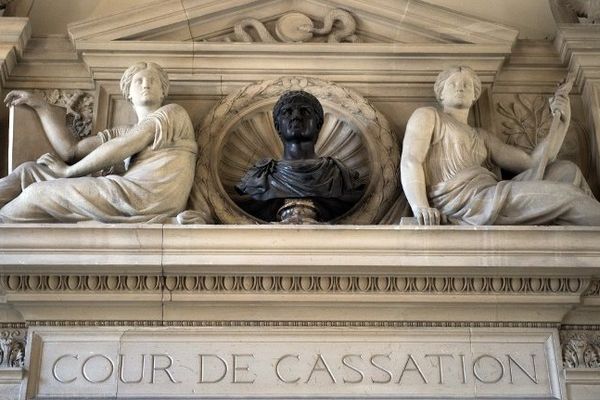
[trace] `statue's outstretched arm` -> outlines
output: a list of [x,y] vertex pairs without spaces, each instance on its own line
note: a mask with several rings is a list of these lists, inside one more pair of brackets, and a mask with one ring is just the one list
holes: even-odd
[[401,178],[403,190],[417,220],[422,225],[439,225],[441,217],[438,209],[430,207],[427,197],[424,164],[426,156],[429,150],[435,123],[435,115],[433,109],[422,108],[415,111],[408,121],[404,139],[401,161]]
[[50,105],[38,94],[26,91],[15,90],[8,93],[4,101],[7,106],[27,105],[36,111],[39,117],[46,135],[50,143],[55,151],[64,162],[70,163],[80,159],[95,148],[101,144],[101,140],[95,136],[78,141],[68,130],[65,123],[65,110],[61,107]]
[[143,121],[132,128],[126,135],[115,138],[106,142],[99,146],[86,156],[74,164],[69,166],[51,154],[47,154],[41,157],[37,162],[46,165],[60,177],[75,177],[84,176],[116,164],[148,147],[154,141],[155,131],[155,123],[152,121]]

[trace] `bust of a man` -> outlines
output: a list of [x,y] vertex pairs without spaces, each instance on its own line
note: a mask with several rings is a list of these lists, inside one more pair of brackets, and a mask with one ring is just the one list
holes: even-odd
[[364,185],[360,180],[358,172],[350,169],[339,160],[329,157],[318,157],[315,152],[315,145],[324,120],[323,109],[317,98],[305,91],[288,91],[281,96],[274,107],[273,114],[274,125],[284,145],[283,160],[262,159],[249,169],[236,188],[240,194],[253,200],[246,209],[252,209],[253,213],[268,221],[276,220],[283,223],[307,223],[324,222],[342,214],[355,204],[362,194]]

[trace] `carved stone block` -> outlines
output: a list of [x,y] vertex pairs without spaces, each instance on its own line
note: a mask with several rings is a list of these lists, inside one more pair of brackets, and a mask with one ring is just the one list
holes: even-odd
[[168,399],[201,395],[208,398],[261,397],[311,398],[315,397],[346,398],[362,394],[395,399],[410,399],[416,396],[431,399],[446,399],[450,396],[463,399],[489,398],[516,399],[529,398],[562,399],[558,368],[554,365],[556,333],[543,329],[526,331],[475,329],[367,329],[341,330],[337,328],[284,328],[280,327],[244,328],[183,328],[176,331],[157,328],[79,328],[75,330],[39,327],[32,332],[32,361],[29,366],[30,379],[26,389],[28,398],[97,396],[106,398],[125,397]]

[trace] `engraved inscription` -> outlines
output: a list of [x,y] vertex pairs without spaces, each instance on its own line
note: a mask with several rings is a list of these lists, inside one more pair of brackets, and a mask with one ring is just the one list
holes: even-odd
[[[106,382],[112,375],[114,371],[114,363],[108,356],[101,354],[94,354],[85,359],[81,368],[81,374],[86,381],[90,383],[99,383]],[[90,369],[95,372],[90,373]]]
[[105,330],[99,341],[75,336],[65,329],[43,328],[37,335],[32,353],[39,362],[28,365],[29,372],[37,386],[27,388],[32,398],[91,397],[109,397],[117,391],[125,397],[170,399],[203,397],[210,398],[246,397],[261,398],[347,398],[359,393],[369,393],[377,397],[442,399],[448,397],[465,399],[488,398],[560,398],[556,391],[560,386],[559,369],[552,361],[557,359],[552,341],[556,335],[550,329],[518,336],[513,329],[504,336],[485,330],[478,334],[476,329],[447,330],[440,334],[436,330],[426,329],[414,335],[411,330],[362,334],[345,333],[340,329],[323,330],[324,334],[314,334],[311,329],[298,334],[288,329],[265,329],[257,338],[256,333],[226,334],[220,329],[189,329],[182,333],[165,330],[138,328],[140,332],[133,331]]
[[77,378],[78,377],[66,378],[65,378],[60,375],[59,374],[57,370],[60,362],[67,359],[68,358],[72,358],[78,361],[79,357],[79,355],[66,354],[57,358],[54,362],[52,368],[52,375],[56,381],[60,382],[61,383],[70,383],[74,382]]
[[[217,355],[213,354],[200,354],[199,357],[199,374],[200,378],[198,383],[216,383],[220,382],[224,379],[228,372],[228,365],[226,361],[222,358]],[[220,372],[216,372],[216,376],[208,377],[204,374],[206,370],[217,371],[222,371]]]
[[[464,354],[425,354],[421,357],[411,354],[344,354],[340,358],[327,356],[320,353],[311,355],[287,354],[278,357],[273,365],[273,370],[265,373],[283,384],[358,384],[364,382],[367,376],[371,383],[388,384],[394,382],[400,385],[410,376],[421,384],[467,384],[467,373]],[[110,379],[117,369],[119,382],[126,384],[138,384],[144,382],[147,366],[146,359],[150,358],[148,383],[153,384],[157,383],[157,375],[162,374],[173,384],[183,383],[176,379],[174,371],[175,367],[173,356],[166,354],[144,354],[132,356],[119,353],[116,364],[107,354],[94,354],[88,357],[81,363],[79,376],[72,373],[81,356],[77,354],[62,354],[52,363],[52,375],[55,381],[64,384],[72,383],[81,378],[90,383],[103,383]],[[198,354],[198,384],[254,384],[257,378],[255,370],[256,356],[250,352],[245,354]],[[470,370],[472,374],[470,380],[475,380],[484,384],[495,384],[504,380],[513,385],[524,377],[534,385],[538,384],[537,363],[535,354],[530,354],[530,360],[520,359],[515,355],[494,356],[489,354],[479,354],[473,359]],[[446,375],[449,371],[454,378],[449,380]],[[125,377],[135,375],[137,379]],[[134,360],[139,360],[137,366]]]

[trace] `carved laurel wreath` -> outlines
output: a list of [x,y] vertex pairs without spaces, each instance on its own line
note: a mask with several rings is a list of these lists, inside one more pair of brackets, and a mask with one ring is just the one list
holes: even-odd
[[[253,147],[257,153],[262,146],[250,142],[256,139],[264,140],[266,148],[273,148],[272,152],[277,153],[277,145],[266,136],[240,137],[254,128],[238,129],[261,112],[260,120],[271,121],[267,114],[280,96],[288,90],[303,90],[312,94],[320,100],[327,114],[334,119],[329,126],[344,125],[351,128],[341,130],[357,144],[353,154],[345,156],[352,158],[349,163],[366,165],[352,165],[366,171],[370,181],[360,202],[334,222],[344,224],[377,224],[390,208],[399,194],[399,168],[400,152],[396,137],[385,117],[356,92],[319,79],[303,77],[283,77],[277,79],[251,84],[228,96],[214,106],[196,133],[200,151],[197,162],[195,183],[190,199],[193,210],[211,209],[214,214],[212,219],[225,224],[252,224],[264,222],[245,212],[231,199],[231,187],[236,175],[228,177],[222,161],[226,159],[229,169],[235,171],[247,168],[260,158],[260,154],[252,154],[253,159],[242,160],[231,155],[237,147]],[[329,144],[321,145],[321,155],[337,156],[337,148],[343,140],[329,140]],[[261,130],[274,129],[269,121],[268,129],[266,123],[257,123]],[[240,143],[232,146],[234,140]],[[316,149],[319,153],[319,142]]]

